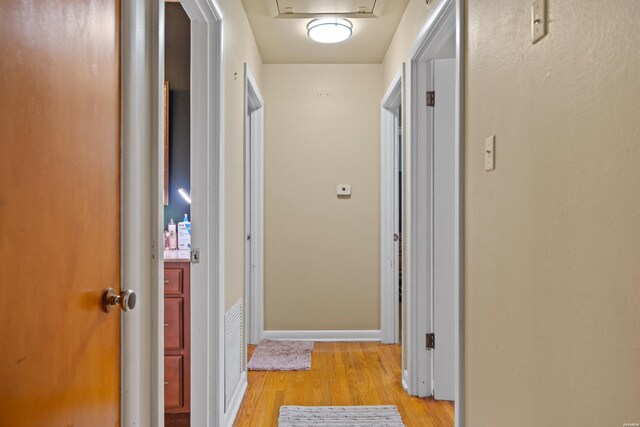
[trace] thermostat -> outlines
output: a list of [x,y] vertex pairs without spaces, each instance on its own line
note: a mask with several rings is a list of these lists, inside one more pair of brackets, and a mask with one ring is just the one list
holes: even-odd
[[346,184],[341,184],[337,185],[337,195],[340,196],[350,196],[351,194],[351,186]]

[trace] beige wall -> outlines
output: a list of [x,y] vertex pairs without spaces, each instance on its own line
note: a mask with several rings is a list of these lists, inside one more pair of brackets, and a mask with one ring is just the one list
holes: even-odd
[[443,0],[433,0],[432,5],[427,7],[424,0],[410,0],[394,36],[385,55],[382,65],[383,69],[383,91],[387,89],[400,68],[403,62],[408,62],[409,51],[428,17],[436,10]]
[[[265,103],[265,330],[379,330],[379,104],[381,96],[381,65],[265,65],[263,69],[263,93]],[[351,199],[337,199],[336,184],[352,184]]]
[[227,310],[239,299],[243,297],[244,285],[244,222],[242,213],[244,208],[244,179],[243,174],[244,152],[243,110],[244,90],[244,62],[248,63],[250,70],[260,87],[262,80],[262,61],[258,50],[242,4],[239,0],[219,0],[224,17],[223,26],[223,49],[225,96],[224,112],[225,118],[224,128],[225,140],[225,204],[225,279],[226,285],[225,306]]
[[[466,349],[466,419],[472,426],[622,426],[624,422],[640,422],[640,58],[639,50],[640,1],[615,0],[606,4],[595,0],[549,1],[550,34],[534,46],[530,43],[529,0],[488,0],[468,3],[466,162]],[[483,171],[483,138],[496,134],[496,171]]]

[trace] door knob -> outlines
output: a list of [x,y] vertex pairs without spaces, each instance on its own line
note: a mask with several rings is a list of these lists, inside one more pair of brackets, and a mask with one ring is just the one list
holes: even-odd
[[131,311],[135,307],[136,303],[136,295],[134,291],[130,290],[122,290],[119,295],[113,288],[109,288],[104,291],[102,302],[102,307],[105,312],[111,312],[115,307],[119,306],[123,312]]

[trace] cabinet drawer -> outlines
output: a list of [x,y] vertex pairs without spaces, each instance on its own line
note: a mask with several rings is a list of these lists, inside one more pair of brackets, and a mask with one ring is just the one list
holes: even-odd
[[183,310],[183,298],[165,298],[164,305],[164,341],[165,350],[179,350],[183,348],[184,339]]
[[165,356],[164,359],[164,390],[165,408],[178,408],[183,406],[184,400],[184,385],[183,381],[184,375],[184,358],[180,355],[174,356]]
[[164,268],[164,294],[183,294],[183,269],[175,268]]

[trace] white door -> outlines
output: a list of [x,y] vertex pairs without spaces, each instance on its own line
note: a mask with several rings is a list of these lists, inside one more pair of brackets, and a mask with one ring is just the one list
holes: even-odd
[[246,322],[245,331],[247,341],[252,344],[258,344],[262,338],[263,322],[263,197],[263,157],[264,135],[264,102],[256,83],[245,63],[245,210],[245,297],[243,302]]
[[433,331],[435,335],[435,347],[433,351],[433,395],[436,400],[454,400],[455,388],[455,352],[454,348],[455,286],[455,114],[455,59],[433,60],[433,89],[435,93],[435,104],[433,109],[433,254]]
[[398,308],[394,311],[395,315],[394,342],[400,342],[402,334],[402,313],[401,309],[402,287],[402,219],[402,132],[402,107],[400,104],[394,113],[395,128],[394,133],[394,158],[393,181],[394,225],[394,263],[393,267],[394,281],[394,305]]

